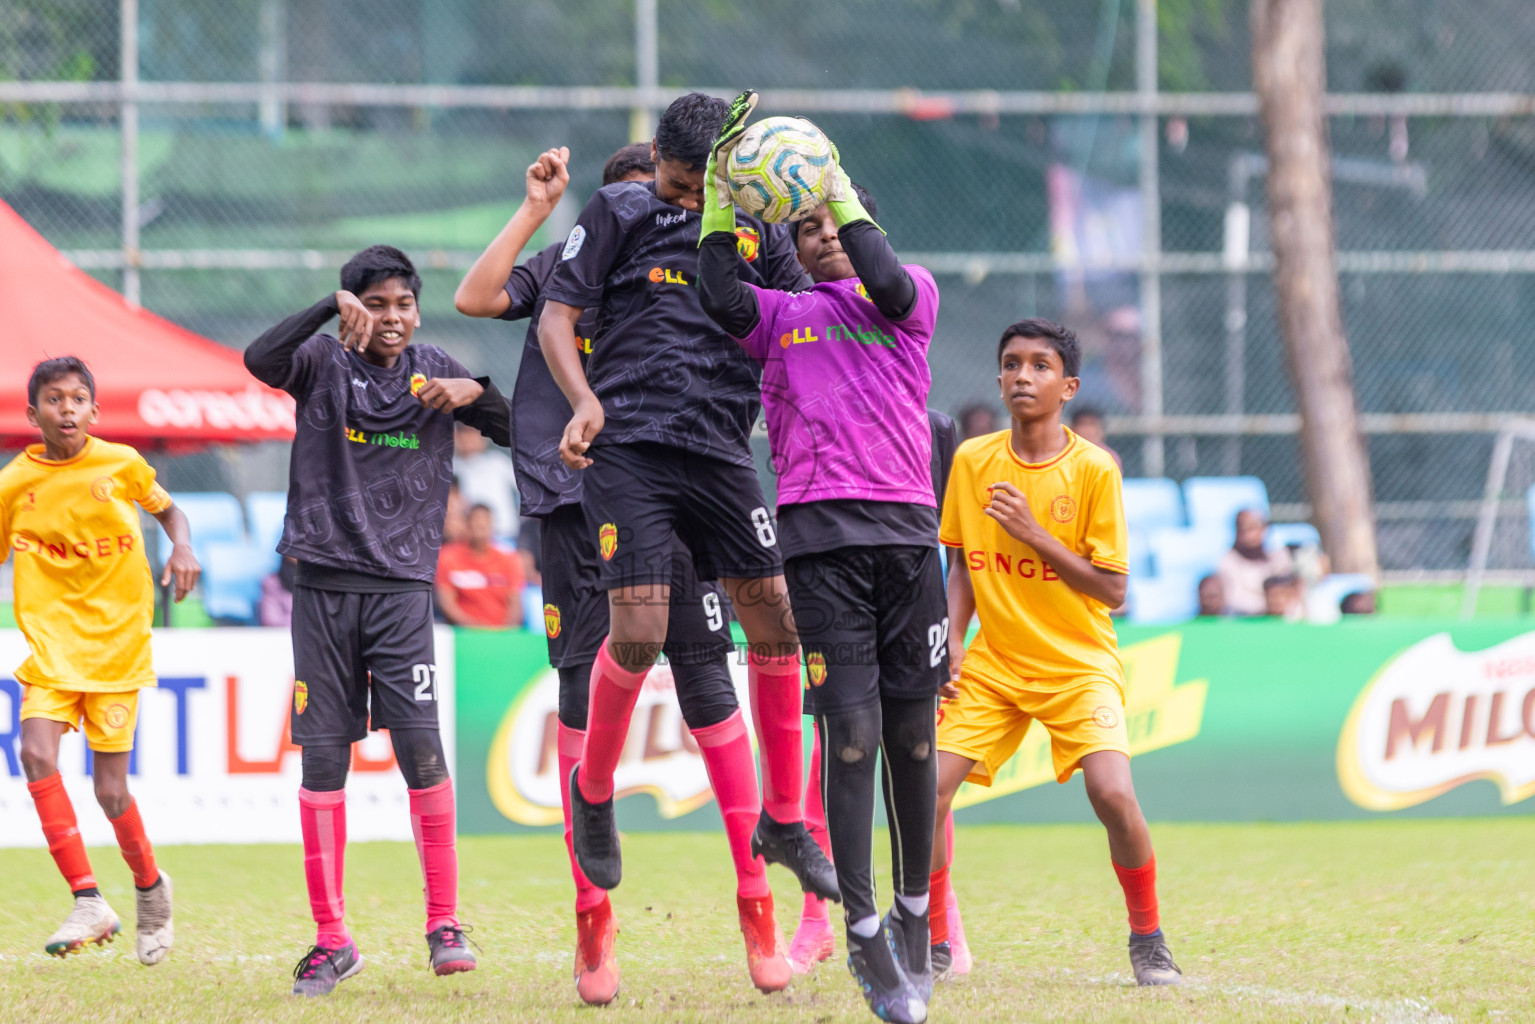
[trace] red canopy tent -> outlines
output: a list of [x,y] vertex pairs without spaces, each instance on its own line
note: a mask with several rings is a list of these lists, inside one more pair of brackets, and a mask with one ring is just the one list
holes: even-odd
[[257,382],[244,367],[240,354],[141,309],[130,307],[121,295],[77,269],[5,203],[0,201],[0,356],[0,447],[13,447],[39,438],[26,419],[25,383],[35,363],[53,356],[76,355],[92,367],[101,413],[94,434],[131,444],[290,440],[294,432],[294,402],[290,396]]

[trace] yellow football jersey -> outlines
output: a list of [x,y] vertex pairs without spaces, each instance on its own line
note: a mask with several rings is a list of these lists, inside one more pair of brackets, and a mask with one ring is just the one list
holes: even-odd
[[1009,429],[966,441],[956,452],[943,506],[939,540],[946,546],[962,549],[975,594],[980,628],[966,654],[965,673],[981,672],[997,683],[1028,679],[1030,690],[1065,689],[1084,677],[1108,678],[1123,687],[1123,672],[1108,606],[1072,588],[1030,547],[1012,537],[986,513],[990,485],[1006,481],[1020,489],[1037,521],[1065,546],[1103,569],[1127,574],[1127,530],[1122,505],[1122,478],[1108,453],[1069,432],[1066,449],[1047,463],[1027,464],[1012,450]]
[[15,673],[17,680],[33,685],[86,692],[115,692],[156,685],[149,642],[155,592],[134,502],[153,514],[171,506],[170,496],[156,483],[155,472],[134,448],[89,437],[80,454],[62,463],[45,460],[43,444],[32,445],[0,471],[0,536],[14,561],[15,617],[30,646],[31,656]]

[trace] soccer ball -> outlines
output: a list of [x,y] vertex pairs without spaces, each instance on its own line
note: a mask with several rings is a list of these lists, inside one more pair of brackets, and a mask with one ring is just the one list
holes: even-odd
[[802,118],[780,116],[761,120],[747,127],[728,156],[725,172],[732,201],[744,211],[766,222],[793,222],[807,217],[824,202],[834,168],[832,144],[812,122]]

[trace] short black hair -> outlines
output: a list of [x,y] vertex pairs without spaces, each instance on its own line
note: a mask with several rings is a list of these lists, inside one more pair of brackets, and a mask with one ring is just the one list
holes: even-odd
[[1065,377],[1079,376],[1081,357],[1079,342],[1075,333],[1058,323],[1044,318],[1027,318],[1006,327],[999,342],[997,358],[1000,366],[1003,353],[1009,341],[1016,336],[1047,341],[1061,358]]
[[1074,425],[1083,419],[1088,418],[1095,418],[1101,420],[1105,418],[1103,413],[1098,407],[1090,405],[1083,405],[1074,409],[1070,415],[1070,423]]
[[602,185],[607,186],[621,181],[634,172],[653,176],[655,168],[652,158],[651,142],[637,142],[625,146],[614,153],[605,163],[602,174]]
[[682,162],[690,170],[701,169],[706,166],[715,139],[722,129],[729,107],[725,100],[697,92],[691,92],[680,97],[671,103],[658,121],[654,141],[659,159]]
[[[855,195],[868,214],[870,219],[877,222],[877,204],[873,196],[862,186],[856,182],[852,182],[852,187]],[[803,219],[794,223],[793,229],[794,233],[794,238],[797,243],[801,225],[805,223]]]
[[481,502],[473,505],[467,510],[466,515],[472,515],[478,512],[482,511],[490,515],[494,516],[494,510],[487,504]]
[[93,375],[84,361],[75,356],[62,356],[45,360],[35,365],[28,382],[28,405],[36,407],[38,394],[42,387],[55,382],[69,375],[79,376],[89,392],[93,402],[97,396]]
[[340,282],[342,289],[359,296],[369,288],[381,282],[397,278],[404,282],[407,288],[419,299],[422,281],[410,258],[400,249],[387,245],[373,245],[355,254],[341,269]]
[[1281,574],[1268,577],[1263,581],[1263,588],[1265,592],[1274,588],[1296,586],[1299,582],[1299,577],[1295,574]]

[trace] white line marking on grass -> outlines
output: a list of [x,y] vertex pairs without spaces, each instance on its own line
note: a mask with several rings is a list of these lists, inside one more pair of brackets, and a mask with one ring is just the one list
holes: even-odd
[[[1282,1006],[1323,1008],[1336,1011],[1366,1012],[1386,1024],[1454,1024],[1454,1019],[1435,1010],[1427,1000],[1413,997],[1390,1000],[1344,997],[1316,991],[1290,990],[1260,986],[1204,980],[1197,978],[1186,978],[1180,988],[1206,995],[1255,999],[1271,1005]],[[1112,974],[1108,975],[1078,975],[1082,980],[1090,983],[1121,987],[1136,987],[1132,976]],[[1072,970],[1051,971],[1056,975],[1073,975]]]

